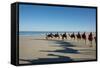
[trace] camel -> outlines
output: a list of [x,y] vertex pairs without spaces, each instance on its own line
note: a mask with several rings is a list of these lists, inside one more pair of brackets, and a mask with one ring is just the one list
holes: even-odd
[[54,37],[59,39],[60,37],[58,33],[58,32],[52,36],[54,36]]
[[73,31],[73,34],[68,34],[72,40],[74,38],[75,41],[75,35]]
[[94,38],[96,44],[96,35]]
[[51,34],[53,33],[47,34],[46,35],[46,39],[51,38],[51,39],[54,38],[58,38],[59,40],[60,37],[58,33],[58,32],[55,34]]
[[61,34],[62,38],[62,40],[67,39],[67,35],[66,32],[63,34]]
[[86,43],[86,34],[85,31],[82,35],[82,39],[85,40],[85,45]]
[[93,36],[91,31],[89,35],[88,34],[88,39],[90,42],[90,47],[92,47]]
[[53,34],[51,32],[50,34],[46,34],[46,39],[51,38],[53,38]]
[[78,34],[76,36],[78,41],[81,40],[81,35],[78,31]]

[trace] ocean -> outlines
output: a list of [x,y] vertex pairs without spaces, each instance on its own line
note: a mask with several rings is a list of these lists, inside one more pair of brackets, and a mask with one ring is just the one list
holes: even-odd
[[[66,32],[66,34],[72,34],[74,32],[62,31],[19,31],[19,36],[41,36],[42,35],[43,36],[47,34],[45,33],[49,34],[47,33],[53,33],[54,34],[58,32],[60,34],[64,34],[62,33]],[[77,34],[78,32],[75,31],[74,33]],[[82,32],[81,32],[80,33],[84,33]],[[88,33],[89,33],[89,32],[88,31]]]
[[45,32],[41,32],[33,31],[20,31],[19,34],[19,36],[36,36],[41,35],[45,35]]
[[[55,31],[56,32],[52,31],[19,31],[19,36],[37,36],[42,35],[46,35],[47,32],[47,34],[50,33],[54,33],[52,34],[58,33]],[[60,34],[65,33],[63,32],[58,32]],[[73,33],[71,32],[65,32],[68,33]]]

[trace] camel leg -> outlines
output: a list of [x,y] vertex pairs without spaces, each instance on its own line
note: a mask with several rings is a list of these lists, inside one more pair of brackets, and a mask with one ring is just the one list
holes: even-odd
[[63,37],[63,41],[65,38],[66,37]]
[[64,40],[64,37],[62,37],[62,40]]
[[90,41],[90,47],[92,47],[92,41]]
[[86,38],[85,40],[85,46],[86,44]]
[[65,37],[66,39],[68,38],[66,37]]

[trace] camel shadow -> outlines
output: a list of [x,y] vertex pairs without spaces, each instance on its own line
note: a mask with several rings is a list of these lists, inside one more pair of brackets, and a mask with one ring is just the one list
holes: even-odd
[[[26,61],[30,63],[28,64],[38,64],[41,63],[39,64],[47,63],[51,63],[64,62],[70,62],[75,61],[73,59],[67,56],[57,55],[55,54],[57,53],[53,54],[51,53],[53,52],[64,53],[68,54],[67,53],[75,54],[79,53],[78,50],[72,49],[74,48],[70,48],[68,47],[73,47],[76,45],[73,45],[69,42],[68,42],[61,40],[48,40],[49,42],[53,42],[52,41],[56,44],[60,44],[55,46],[57,47],[61,47],[63,49],[51,50],[52,51],[48,50],[40,50],[40,52],[50,52],[46,55],[49,56],[55,56],[52,58],[47,58],[49,57],[45,58],[31,59],[19,59],[19,61]],[[44,40],[42,39],[35,39],[38,40]],[[56,47],[52,45],[51,45],[49,46]]]
[[68,47],[74,47],[76,46],[70,43],[71,42],[61,41],[56,41],[57,44],[61,44],[58,46],[64,48],[61,50],[56,50],[52,52],[54,52],[67,53],[72,53],[76,54],[79,53],[78,50],[71,48]]
[[60,45],[60,46],[65,48],[68,47],[75,47],[75,45],[74,45],[69,42],[61,40],[57,40],[56,42],[55,40],[55,43]]
[[[76,50],[72,48],[69,48],[69,47],[75,47],[75,45],[71,44],[71,43],[63,40],[51,40],[51,39],[48,40],[49,42],[54,42],[55,44],[54,46],[53,45],[49,45],[53,47],[61,47],[62,49],[53,50],[53,51],[50,50],[40,50],[40,52],[59,52],[59,53],[74,53],[74,54],[78,54],[79,53],[78,50]],[[41,39],[38,39],[38,40],[41,40]],[[56,45],[56,44],[59,44],[59,45]],[[56,46],[55,45],[56,45]]]
[[70,57],[58,55],[52,54],[48,54],[48,56],[54,56],[55,57],[56,56],[58,58],[44,58],[32,59],[34,60],[30,59],[19,59],[19,61],[26,61],[30,63],[28,64],[33,64],[46,63],[51,63],[64,62],[70,62],[74,60],[70,58]]
[[73,45],[69,42],[63,40],[51,39],[45,40],[47,39],[32,39],[35,40],[44,40],[50,42],[54,42],[56,44],[60,44],[61,46],[70,47],[75,47],[75,45]]
[[70,48],[63,48],[65,49],[57,50],[52,50],[54,51],[46,50],[39,50],[42,52],[55,52],[62,53],[66,53],[66,54],[70,53],[73,54],[71,53],[75,54],[79,54],[78,50],[77,50]]

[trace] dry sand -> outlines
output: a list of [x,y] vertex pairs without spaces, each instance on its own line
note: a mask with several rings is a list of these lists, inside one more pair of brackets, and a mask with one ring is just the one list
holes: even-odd
[[93,42],[93,47],[89,47],[90,45],[89,41],[87,39],[87,43],[85,45],[84,40],[81,40],[79,41],[68,38],[67,40],[56,39],[52,39],[46,40],[44,36],[37,37],[29,36],[20,36],[19,39],[19,64],[26,64],[30,63],[29,64],[41,62],[55,62],[59,61],[57,62],[64,61],[68,62],[70,61],[74,61],[89,60],[95,60],[96,58],[96,45],[94,39]]

